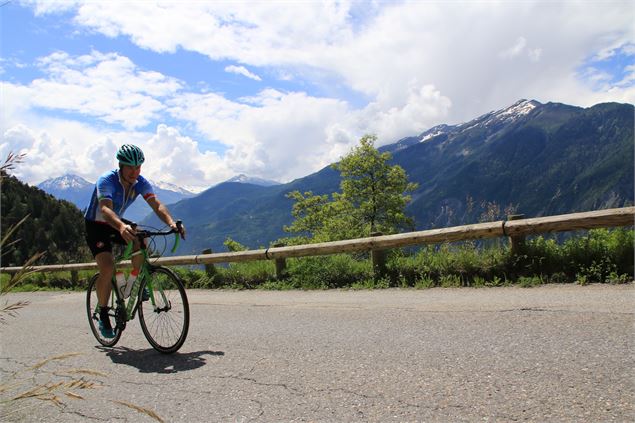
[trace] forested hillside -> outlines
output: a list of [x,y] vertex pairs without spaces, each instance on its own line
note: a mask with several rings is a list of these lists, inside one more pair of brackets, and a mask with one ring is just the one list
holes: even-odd
[[633,105],[612,103],[600,104],[586,109],[555,103],[541,104],[533,101],[535,107],[529,112],[510,120],[502,113],[487,115],[466,124],[448,128],[436,135],[394,153],[394,160],[405,168],[412,180],[420,182],[420,188],[408,210],[416,217],[419,227],[442,227],[465,222],[477,222],[488,204],[497,204],[502,211],[507,207],[531,217],[551,215],[625,206],[633,203],[633,165]]
[[11,227],[18,224],[24,217],[28,217],[16,230],[9,241],[3,246],[2,257],[2,266],[14,266],[21,265],[37,252],[45,252],[45,256],[36,264],[51,264],[88,261],[90,255],[84,239],[85,233],[83,216],[78,208],[70,202],[59,200],[37,188],[28,185],[21,182],[14,177],[3,174],[1,181],[1,200],[0,207],[2,236],[6,235]]

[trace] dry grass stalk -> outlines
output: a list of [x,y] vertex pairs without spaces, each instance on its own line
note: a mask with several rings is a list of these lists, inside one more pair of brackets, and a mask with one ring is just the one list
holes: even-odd
[[83,374],[87,375],[105,377],[109,377],[109,375],[105,373],[96,370],[88,369],[79,368],[75,369],[70,369],[63,372],[58,373],[54,373],[59,376],[63,376],[71,374]]
[[[2,286],[1,293],[5,294],[11,291],[11,289],[21,282],[23,278],[28,275],[37,272],[33,269],[33,265],[41,258],[47,253],[41,251],[40,253],[36,253],[26,261],[18,272],[12,275],[10,282],[6,285]],[[22,223],[30,215],[27,215],[18,225]],[[4,243],[6,238],[6,234],[2,241]],[[2,248],[5,248],[4,244],[2,244]]]
[[85,399],[81,395],[74,393],[70,391],[68,391],[64,394],[71,398],[76,399]]
[[[11,291],[15,286],[21,282],[24,277],[32,273],[33,273],[32,267],[45,253],[36,253],[30,258],[16,274],[12,275],[11,280],[5,285],[0,286],[0,295],[4,295]],[[21,301],[11,304],[5,304],[0,310],[0,324],[6,324],[5,316],[14,317],[16,316],[19,309],[23,308],[30,303],[27,301]],[[29,214],[18,223],[18,224],[11,227],[7,234],[6,233],[0,241],[0,246],[2,250],[7,251],[7,242],[8,238],[18,226],[24,222],[29,216]]]
[[63,403],[56,395],[52,394],[48,395],[46,395],[35,397],[38,399],[44,401],[49,401],[53,403],[55,405],[59,407],[62,407]]
[[13,225],[8,229],[0,240],[0,245],[1,245],[5,248],[14,244],[20,240],[11,241],[13,242],[9,243],[8,242],[8,241],[13,234],[18,228],[20,226],[30,217],[30,214],[27,214],[27,215],[14,225]]
[[163,421],[154,411],[144,408],[138,406],[127,402],[121,401],[117,401],[113,400],[112,402],[128,407],[134,410],[147,415],[162,423],[164,423],[164,419]]
[[45,385],[41,385],[34,387],[12,398],[12,400],[16,400],[39,396],[44,395],[48,393],[47,386]]
[[31,367],[30,369],[36,369],[40,368],[46,364],[51,361],[57,360],[61,360],[74,356],[81,355],[81,353],[77,352],[71,352],[73,353],[68,353],[52,357],[44,360]]
[[16,317],[19,310],[27,306],[31,302],[27,301],[20,301],[10,304],[5,303],[5,304],[0,310],[0,324],[6,324],[5,316],[12,317]]
[[80,380],[75,380],[67,383],[64,385],[69,388],[88,389],[92,389],[96,387],[102,385],[98,385],[94,382],[86,381],[82,379],[78,379]]
[[2,181],[4,175],[8,173],[9,171],[14,169],[16,164],[22,163],[25,157],[26,157],[26,153],[18,154],[14,154],[13,152],[9,152],[7,157],[4,163],[0,167],[0,181]]
[[[30,398],[36,398],[46,400],[51,400],[51,397],[55,397],[54,392],[58,390],[77,389],[93,389],[96,387],[101,386],[92,382],[81,379],[77,379],[67,382],[48,383],[36,386],[12,398],[12,400],[16,400]],[[58,400],[53,402],[60,401]]]
[[0,394],[11,390],[15,388],[21,384],[19,383],[14,382],[12,383],[8,383],[0,384]]

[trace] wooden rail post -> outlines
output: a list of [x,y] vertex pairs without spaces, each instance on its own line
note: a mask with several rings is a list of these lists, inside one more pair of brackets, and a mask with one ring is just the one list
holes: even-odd
[[[371,257],[374,275],[375,279],[381,278],[385,276],[387,272],[386,261],[386,249],[371,249]],[[377,237],[382,236],[382,232],[372,232],[370,237]]]
[[[283,258],[277,258],[274,260],[275,266],[275,271],[276,279],[279,279],[277,280],[283,279],[286,275],[286,260]],[[272,246],[275,248],[279,247],[283,247],[286,245],[283,243],[277,243]]]
[[[512,255],[517,255],[521,253],[524,247],[525,241],[525,236],[521,235],[515,236],[509,236],[510,247]],[[507,220],[509,221],[520,220],[524,219],[525,215],[523,214],[516,214],[512,215],[508,215]]]
[[[207,276],[211,277],[215,275],[216,275],[217,271],[214,264],[205,264],[205,271]],[[212,250],[209,248],[202,251],[202,254],[212,254]]]
[[79,285],[79,278],[78,271],[76,270],[72,270],[71,273],[71,282],[73,287],[75,287]]

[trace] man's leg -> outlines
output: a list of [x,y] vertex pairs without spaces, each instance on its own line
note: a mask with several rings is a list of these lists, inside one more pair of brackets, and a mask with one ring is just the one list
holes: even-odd
[[114,271],[114,258],[111,252],[106,251],[98,254],[95,257],[99,270],[99,277],[97,283],[97,293],[98,301],[100,306],[107,306],[111,291],[111,282]]
[[108,251],[103,251],[105,252],[98,253],[95,257],[99,270],[99,277],[97,281],[96,291],[100,308],[100,330],[103,337],[108,338],[112,338],[116,336],[111,324],[109,314],[108,301],[111,294],[111,282],[114,271],[114,259],[112,253]]

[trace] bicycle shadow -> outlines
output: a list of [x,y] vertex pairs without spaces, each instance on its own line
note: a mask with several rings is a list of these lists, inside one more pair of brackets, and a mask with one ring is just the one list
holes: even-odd
[[213,356],[225,356],[224,352],[220,351],[201,351],[185,353],[161,354],[151,348],[142,350],[136,350],[125,347],[118,347],[108,348],[101,346],[96,346],[102,351],[116,364],[122,364],[137,368],[142,373],[155,373],[166,374],[182,372],[196,369],[206,365],[206,355]]

